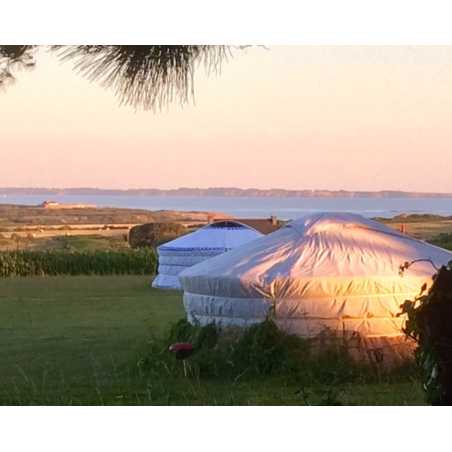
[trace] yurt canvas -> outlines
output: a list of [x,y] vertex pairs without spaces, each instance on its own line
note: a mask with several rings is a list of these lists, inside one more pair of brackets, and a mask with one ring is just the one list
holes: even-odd
[[403,342],[404,336],[401,330],[405,319],[399,316],[401,303],[418,295],[423,284],[431,284],[435,270],[429,262],[419,262],[409,267],[401,277],[399,270],[402,263],[422,259],[430,259],[437,267],[452,260],[452,253],[413,238],[359,215],[343,213],[320,213],[295,220],[277,231],[228,253],[192,267],[179,275],[184,294],[184,305],[189,321],[204,324],[212,322],[222,325],[244,326],[262,321],[270,309],[277,325],[286,332],[304,337],[314,337],[324,330],[346,332],[365,339],[375,349],[381,346],[381,338],[391,339],[382,342]]
[[261,233],[250,227],[237,221],[229,220],[223,220],[206,226],[194,232],[171,241],[162,245],[157,248],[159,259],[158,275],[152,284],[152,287],[163,289],[181,289],[178,277],[179,273],[187,268],[213,257],[226,252],[263,236]]

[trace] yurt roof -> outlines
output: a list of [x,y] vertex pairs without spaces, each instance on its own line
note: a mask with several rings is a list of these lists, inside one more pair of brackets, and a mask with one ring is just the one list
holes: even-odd
[[253,228],[237,221],[231,220],[221,220],[203,227],[194,232],[183,236],[159,246],[157,250],[166,251],[217,250],[228,251],[252,240],[262,237],[264,235]]
[[430,259],[437,267],[452,260],[452,253],[408,236],[360,215],[345,213],[320,213],[303,217],[288,224],[279,230],[230,252],[225,255],[194,266],[179,275],[183,288],[194,293],[224,293],[230,296],[272,297],[277,296],[298,297],[309,291],[332,293],[378,292],[381,288],[388,291],[395,290],[393,285],[399,285],[400,291],[410,277],[420,278],[436,272],[430,262],[420,262],[406,271],[404,283],[399,275],[400,264],[420,259]]

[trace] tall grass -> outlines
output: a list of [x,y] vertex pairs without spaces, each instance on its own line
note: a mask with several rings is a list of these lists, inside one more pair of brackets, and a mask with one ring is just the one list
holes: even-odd
[[[409,363],[390,371],[379,372],[370,364],[358,363],[351,356],[346,345],[339,338],[337,342],[332,342],[323,350],[315,352],[308,340],[286,334],[280,331],[272,320],[268,319],[261,323],[240,331],[219,328],[213,324],[201,327],[191,325],[185,320],[181,320],[171,327],[162,341],[155,341],[150,344],[149,352],[138,363],[139,370],[153,381],[157,381],[164,374],[168,382],[183,375],[183,364],[174,358],[168,350],[168,343],[190,341],[194,346],[194,353],[187,360],[190,381],[202,387],[212,384],[233,388],[259,384],[265,385],[269,382],[288,388],[292,388],[291,403],[325,405],[355,404],[353,395],[348,393],[350,388],[379,385],[389,387],[400,381],[418,383],[416,367]],[[235,403],[243,403],[235,399]]]

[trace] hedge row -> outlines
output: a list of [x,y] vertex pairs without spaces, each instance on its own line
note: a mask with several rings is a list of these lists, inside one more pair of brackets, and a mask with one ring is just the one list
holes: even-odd
[[28,250],[0,252],[0,277],[50,275],[48,276],[65,275],[146,275],[155,274],[158,266],[158,256],[155,248],[139,248],[137,249],[111,250],[48,250],[32,251]]

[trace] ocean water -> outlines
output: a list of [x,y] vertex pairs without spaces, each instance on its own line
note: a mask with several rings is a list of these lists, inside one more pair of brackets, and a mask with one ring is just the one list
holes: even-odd
[[435,214],[447,216],[452,214],[452,198],[311,198],[241,197],[178,197],[140,196],[68,195],[64,196],[52,195],[0,195],[0,204],[31,205],[38,205],[46,200],[52,200],[61,203],[70,203],[93,204],[100,207],[114,207],[153,210],[204,211],[223,213],[240,218],[267,218],[272,215],[282,220],[292,220],[308,214],[319,212],[345,212],[356,213],[369,218],[378,217],[390,218],[402,214],[422,213]]

